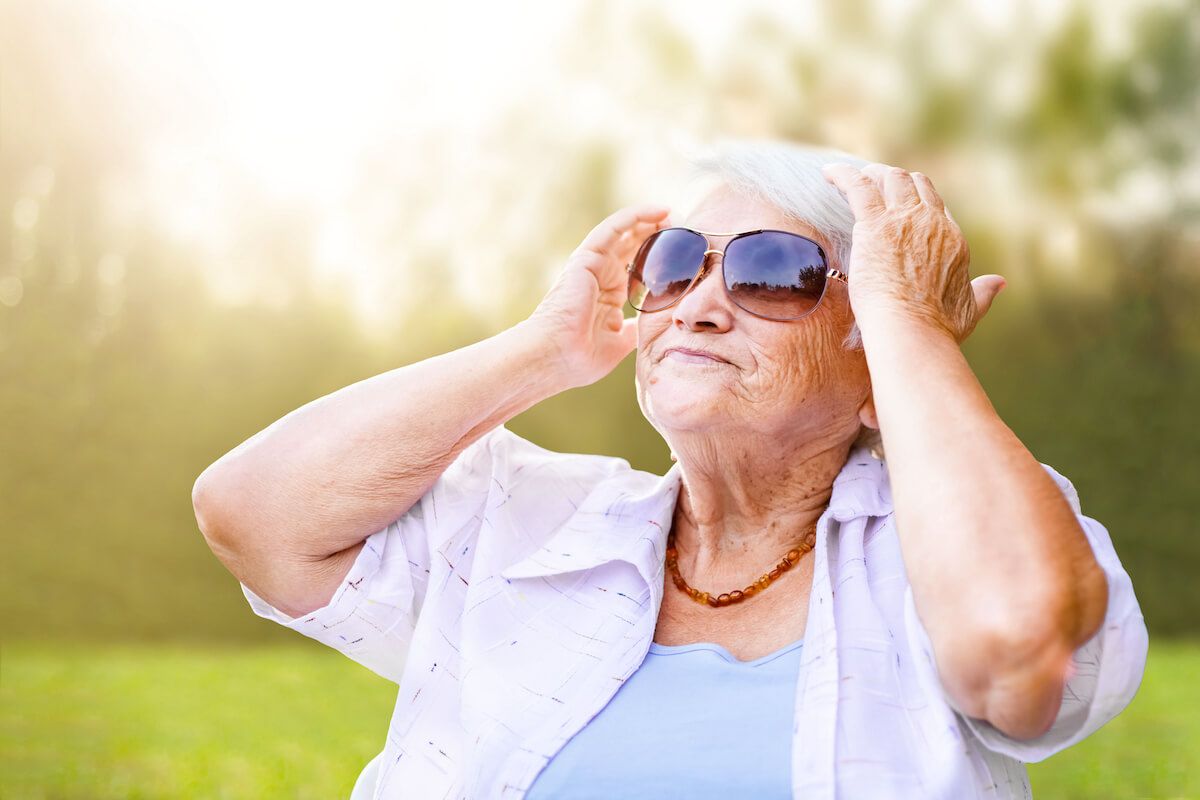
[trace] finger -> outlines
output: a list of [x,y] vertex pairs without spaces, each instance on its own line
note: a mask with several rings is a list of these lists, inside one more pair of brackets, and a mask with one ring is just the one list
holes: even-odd
[[606,337],[604,348],[609,355],[616,362],[623,358],[636,348],[638,341],[638,334],[637,317],[625,319],[615,327],[608,326],[612,338]]
[[887,172],[892,168],[887,165],[878,162],[868,164],[862,168],[862,172],[872,179],[879,188],[881,193],[887,176]]
[[961,228],[956,221],[948,207],[943,207],[943,211],[945,215],[953,225],[961,230]]
[[604,328],[613,333],[624,335],[624,330],[628,323],[628,319],[624,317],[625,304],[623,300],[620,305],[613,304],[603,312],[602,323]]
[[920,197],[921,202],[938,211],[943,211],[945,207],[942,199],[927,176],[919,172],[913,172],[911,175],[914,185]]
[[910,173],[902,169],[882,164],[870,164],[863,170],[878,184],[885,203],[890,207],[903,207],[916,205],[920,203],[921,199]]
[[876,183],[862,171],[849,164],[837,163],[826,165],[821,171],[826,180],[842,192],[857,220],[879,212],[886,207]]
[[585,237],[578,250],[594,252],[602,256],[617,257],[624,261],[631,253],[633,246],[639,243],[641,239],[657,228],[657,223],[666,218],[669,210],[665,205],[642,205],[623,208],[612,214],[600,223]]
[[1002,276],[993,274],[980,275],[971,281],[971,287],[975,299],[976,311],[974,323],[977,324],[987,313],[991,306],[994,299],[1006,286],[1006,281]]

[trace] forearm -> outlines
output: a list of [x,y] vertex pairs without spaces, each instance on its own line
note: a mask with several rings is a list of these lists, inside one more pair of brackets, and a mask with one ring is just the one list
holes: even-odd
[[944,683],[969,714],[986,718],[1014,735],[1035,735],[1051,722],[1069,653],[1094,633],[1103,619],[1106,602],[1106,582],[1077,519],[1051,478],[995,412],[952,336],[896,314],[859,315],[872,383],[874,400],[888,461],[901,546],[917,610],[931,639]]
[[552,351],[529,323],[524,323],[477,344],[370,378],[303,406],[267,428],[210,466],[195,483],[194,500],[200,526],[215,551],[238,578],[269,593],[285,582],[304,583],[286,572],[289,564],[317,564],[356,545],[404,513],[431,485],[463,448],[494,427],[561,389]]

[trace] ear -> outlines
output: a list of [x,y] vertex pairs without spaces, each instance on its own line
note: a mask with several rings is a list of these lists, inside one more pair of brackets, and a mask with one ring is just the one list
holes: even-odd
[[873,394],[869,394],[859,410],[859,418],[861,423],[867,427],[876,430],[880,428],[873,399]]

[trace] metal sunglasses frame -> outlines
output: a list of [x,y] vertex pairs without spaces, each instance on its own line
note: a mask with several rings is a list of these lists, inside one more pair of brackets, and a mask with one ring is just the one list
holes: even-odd
[[[708,247],[703,253],[702,261],[687,288],[668,305],[649,311],[644,311],[633,306],[639,313],[655,313],[669,309],[678,303],[711,272],[712,256],[717,255],[721,257],[722,278],[721,283],[723,290],[731,302],[739,308],[756,317],[773,321],[793,321],[801,319],[813,313],[824,298],[825,288],[812,308],[800,316],[784,318],[769,317],[746,308],[737,301],[725,281],[723,272],[725,252],[730,244],[737,239],[756,234],[767,233],[781,233],[808,241],[818,248],[819,252],[828,266],[828,257],[820,244],[808,237],[793,232],[774,229],[757,229],[749,231],[727,233],[707,232],[681,226],[672,226],[655,232],[652,237],[669,230],[681,230],[700,235],[704,238]],[[835,268],[827,266],[826,279],[833,279],[848,285],[848,279],[845,273]],[[712,238],[729,238],[720,250],[712,247]],[[633,278],[634,263],[630,262],[626,269],[631,284]]]

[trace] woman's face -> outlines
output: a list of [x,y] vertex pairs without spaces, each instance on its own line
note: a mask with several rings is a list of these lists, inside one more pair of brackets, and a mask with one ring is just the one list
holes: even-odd
[[[667,310],[639,314],[636,370],[639,402],[646,417],[670,442],[672,432],[756,433],[808,442],[824,438],[853,440],[859,429],[859,411],[869,396],[869,378],[863,351],[847,349],[843,342],[853,324],[846,285],[832,280],[817,310],[800,320],[783,322],[761,319],[739,308],[726,296],[718,264],[714,263],[703,281]],[[820,242],[828,254],[833,249],[811,226],[794,221],[767,202],[722,188],[708,195],[681,224],[702,231],[737,232],[765,228],[795,232]]]

